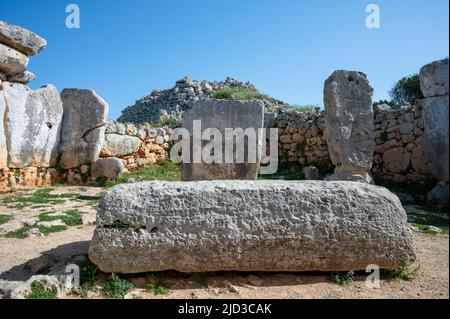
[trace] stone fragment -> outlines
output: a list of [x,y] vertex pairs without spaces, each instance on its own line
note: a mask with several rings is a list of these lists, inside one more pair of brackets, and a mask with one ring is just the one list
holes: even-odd
[[123,162],[124,161],[118,158],[111,157],[109,158],[102,158],[95,162],[92,167],[92,178],[94,179],[103,178],[107,180],[112,180],[118,177],[121,173],[125,171],[125,167]]
[[388,170],[393,173],[404,173],[408,170],[410,163],[411,153],[407,152],[401,147],[396,147],[386,151],[383,156],[384,167]]
[[31,56],[36,54],[43,50],[47,44],[46,40],[34,33],[30,31],[19,26],[14,25],[7,23],[3,21],[0,21],[0,42],[18,50],[27,56]]
[[304,176],[305,180],[319,180],[320,176],[317,167],[311,166],[307,166],[309,167],[304,167],[302,171]]
[[438,185],[431,191],[427,194],[427,204],[433,207],[448,207],[449,205],[449,187],[448,183],[443,182]]
[[104,143],[103,148],[101,152],[101,157],[121,157],[132,154],[138,152],[141,145],[141,140],[137,137],[126,135],[110,134],[106,134]]
[[61,142],[60,146],[61,158],[60,164],[64,169],[75,168],[85,164],[89,164],[95,162],[99,157],[100,152],[103,146],[105,126],[108,112],[108,105],[94,90],[72,89],[64,89],[61,95],[64,109],[63,124],[61,134]]
[[6,141],[8,152],[8,167],[13,168],[36,167],[54,167],[57,163],[61,123],[63,112],[62,104],[57,89],[52,85],[47,85],[37,90],[32,90],[23,84],[13,83],[9,83],[3,86],[3,91],[6,104],[6,109],[4,123],[5,127]]
[[375,147],[374,136],[374,118],[372,102],[372,97],[373,91],[364,73],[352,71],[344,71],[336,71],[325,81],[324,92],[324,100],[326,119],[325,137],[327,142],[331,160],[336,167],[335,174],[329,177],[330,180],[352,180],[366,182],[371,182],[371,178],[369,172],[372,166]]
[[25,71],[29,61],[28,57],[16,50],[8,46],[4,45],[0,43],[0,71],[6,75],[14,75],[21,72]]
[[10,82],[14,82],[19,83],[26,84],[35,80],[35,76],[34,73],[28,71],[24,71],[24,72],[8,77],[8,81]]
[[202,272],[232,270],[241,271],[335,271],[364,270],[370,263],[389,270],[415,260],[413,243],[405,212],[398,198],[385,188],[353,182],[293,181],[235,181],[166,182],[148,182],[119,185],[104,192],[100,201],[96,228],[89,250],[89,257],[103,272],[128,273],[139,273],[168,270],[176,270],[184,272]]

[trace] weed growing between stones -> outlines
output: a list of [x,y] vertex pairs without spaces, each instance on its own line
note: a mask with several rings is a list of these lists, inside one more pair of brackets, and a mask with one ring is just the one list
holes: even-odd
[[156,180],[165,181],[180,181],[181,177],[181,171],[180,166],[174,163],[168,160],[158,165],[153,165],[147,166],[135,171],[128,173],[122,174],[115,180],[105,182],[105,187],[109,188],[119,184],[142,181],[152,181]]
[[386,280],[391,280],[398,279],[406,281],[410,281],[414,279],[418,276],[420,268],[420,265],[416,266],[418,267],[412,268],[411,264],[407,262],[405,262],[399,269],[391,270],[382,270],[380,274],[381,275],[381,279]]
[[350,271],[346,272],[332,272],[329,278],[330,281],[335,283],[341,286],[345,286],[349,284],[353,281],[354,273],[353,271]]
[[168,294],[170,289],[170,288],[169,284],[160,278],[153,278],[151,283],[146,284],[144,288],[149,292],[151,292],[155,295],[161,295]]
[[198,273],[188,273],[189,277],[203,287],[205,287],[207,286],[209,282],[209,278],[206,276],[202,274]]
[[102,291],[105,297],[117,299],[121,299],[125,296],[127,292],[134,288],[134,285],[130,282],[126,280],[121,278],[117,275],[113,273],[112,272],[111,276],[107,282],[106,282],[102,288]]
[[30,293],[25,296],[26,299],[55,299],[57,295],[57,291],[53,288],[48,288],[44,286],[44,284],[38,281],[34,281],[31,285],[31,289]]
[[12,219],[12,216],[3,214],[0,214],[0,225],[4,224],[8,222]]
[[80,287],[74,290],[73,292],[83,298],[87,298],[88,291],[94,289],[96,282],[97,275],[99,271],[97,266],[91,262],[86,254],[86,261],[79,265],[80,271]]

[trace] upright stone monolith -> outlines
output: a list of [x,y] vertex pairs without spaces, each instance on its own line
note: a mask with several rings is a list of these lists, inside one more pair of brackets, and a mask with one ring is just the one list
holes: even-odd
[[[255,100],[244,101],[205,99],[196,102],[193,106],[185,115],[182,126],[189,131],[191,138],[191,158],[190,163],[182,163],[181,177],[183,181],[208,180],[255,180],[259,174],[261,154],[262,135],[258,133],[258,129],[263,128],[264,105],[261,101]],[[220,135],[222,142],[215,148],[210,151],[216,155],[220,152],[221,163],[216,162],[205,163],[203,155],[200,163],[195,159],[204,149],[210,140],[194,142],[196,138],[200,139],[206,129],[216,130],[216,135],[211,140],[212,141]],[[230,153],[232,157],[230,161],[226,159],[226,129],[234,130],[234,140],[231,140]],[[238,153],[243,156],[240,161]],[[194,145],[201,146],[198,150]],[[200,124],[197,128],[196,123]]]
[[108,104],[92,90],[74,89],[64,89],[61,95],[64,109],[63,124],[61,134],[61,142],[60,147],[61,157],[60,166],[65,169],[75,168],[85,164],[90,164],[95,162],[99,157],[100,152],[103,146],[105,128],[108,111]]
[[326,122],[325,135],[327,142],[331,160],[336,167],[333,175],[327,178],[331,180],[342,180],[357,181],[371,183],[372,179],[370,175],[370,170],[373,163],[373,157],[375,145],[374,138],[374,119],[372,101],[373,90],[368,81],[366,75],[361,72],[340,70],[335,72],[325,81],[324,94],[324,102],[326,114]]

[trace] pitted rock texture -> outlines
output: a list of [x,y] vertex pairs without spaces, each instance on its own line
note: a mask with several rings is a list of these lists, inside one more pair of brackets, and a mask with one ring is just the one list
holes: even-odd
[[374,117],[372,101],[373,90],[369,83],[365,74],[360,72],[339,70],[334,72],[325,82],[324,89],[324,102],[326,114],[325,136],[327,141],[330,156],[331,160],[336,167],[335,174],[329,179],[344,180],[353,180],[370,182],[371,179],[369,173],[372,166],[375,147],[374,136]]
[[415,260],[415,254],[405,212],[398,198],[384,188],[355,182],[291,181],[203,181],[199,182],[148,182],[119,185],[103,193],[97,217],[97,227],[90,245],[89,257],[103,272],[138,273],[151,271],[176,270],[184,272],[201,272],[227,270],[252,271],[329,271],[361,270],[374,263],[382,268],[397,268],[405,262]]
[[62,104],[57,89],[52,85],[48,85],[36,90],[32,90],[23,84],[13,83],[3,84],[3,89],[6,107],[5,118],[5,130],[8,153],[8,167],[13,168],[36,167],[55,167],[57,163],[61,124],[63,112]]
[[60,166],[65,169],[75,168],[85,164],[91,164],[97,160],[104,143],[105,128],[108,111],[108,105],[94,90],[72,89],[64,89],[61,94],[64,110],[63,124],[61,134],[61,142],[60,147],[61,157]]
[[[190,155],[191,153],[190,163],[182,163],[181,170],[181,179],[184,181],[230,179],[236,179],[255,180],[259,173],[262,141],[263,136],[257,130],[264,127],[264,104],[258,100],[240,101],[228,100],[204,99],[195,102],[191,110],[185,113],[183,120],[183,127],[189,131],[191,139]],[[194,121],[201,121],[201,130],[200,134],[209,128],[216,129],[220,132],[222,139],[222,143],[217,146],[222,150],[214,149],[215,154],[223,153],[219,163],[207,163],[203,157],[201,163],[195,163],[195,155],[200,153],[210,141],[199,141],[195,142]],[[243,137],[234,139],[234,146],[233,159],[226,161],[225,149],[226,139],[226,129],[240,129],[244,131],[251,128],[255,134],[252,145],[250,135],[247,143]],[[242,152],[244,161],[238,162],[238,152]],[[202,147],[201,151],[194,148],[196,144]],[[252,150],[256,154],[253,158],[249,155]],[[212,142],[217,137],[210,138]]]
[[0,21],[0,42],[18,50],[19,51],[28,56],[31,56],[36,54],[43,50],[47,44],[46,40],[34,33],[30,31],[19,26],[14,25],[7,23],[3,21]]
[[422,67],[420,71],[420,86],[424,97],[432,97],[444,95],[449,93],[449,62],[448,58],[433,62]]
[[4,116],[6,108],[6,104],[3,91],[2,91],[0,87],[0,169],[8,167],[7,166],[7,154],[6,137],[4,127]]
[[21,72],[25,71],[26,67],[28,66],[29,58],[25,55],[18,51],[6,45],[0,44],[0,72],[1,72],[7,75],[14,75]]

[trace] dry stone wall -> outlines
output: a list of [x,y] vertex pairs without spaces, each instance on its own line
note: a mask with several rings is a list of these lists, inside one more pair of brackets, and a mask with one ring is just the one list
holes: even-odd
[[[371,171],[375,179],[391,180],[395,182],[410,183],[431,178],[430,174],[427,169],[427,160],[425,154],[424,134],[422,116],[422,109],[420,105],[406,106],[392,108],[387,106],[380,112],[375,114],[375,149],[373,166]],[[293,111],[280,111],[277,115],[273,125],[279,128],[279,152],[281,161],[293,165],[306,166],[310,165],[317,166],[332,166],[329,154],[327,142],[324,136],[325,116],[320,113],[301,113]]]

